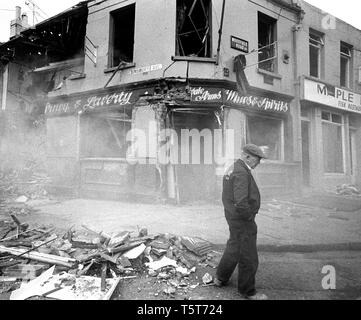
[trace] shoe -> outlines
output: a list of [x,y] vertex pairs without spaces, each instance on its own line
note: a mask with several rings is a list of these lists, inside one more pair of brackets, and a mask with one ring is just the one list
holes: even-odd
[[257,293],[255,294],[250,296],[248,295],[244,296],[246,299],[251,300],[268,300],[268,298],[265,294]]
[[226,283],[222,281],[215,277],[213,280],[215,286],[217,287],[221,287],[226,286]]

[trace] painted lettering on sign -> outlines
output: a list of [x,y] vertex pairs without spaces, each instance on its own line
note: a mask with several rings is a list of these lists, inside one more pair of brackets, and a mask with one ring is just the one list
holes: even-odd
[[76,100],[70,100],[66,102],[58,102],[52,103],[50,102],[46,103],[45,110],[45,114],[63,114],[77,112],[84,112],[93,110],[101,107],[122,106],[128,105],[135,102],[133,91],[125,92],[127,91],[123,91],[110,94],[100,95],[86,96]]
[[220,101],[222,98],[222,90],[220,90],[220,89],[215,92],[209,92],[211,91],[202,87],[197,87],[199,88],[192,88],[191,91],[192,101],[198,101],[196,102],[207,101],[211,102],[214,101]]
[[131,95],[132,97],[132,92],[123,92],[119,93],[115,93],[111,95],[101,96],[94,96],[90,97],[87,99],[87,103],[81,108],[83,111],[100,107],[112,105],[126,105],[131,103],[130,101]]
[[263,97],[249,95],[245,96],[240,95],[238,92],[231,90],[226,90],[226,101],[235,104],[245,105],[251,107],[261,109],[267,111],[271,111],[287,113],[289,111],[290,107],[289,103],[284,101]]
[[54,113],[66,113],[70,112],[71,107],[70,109],[69,103],[65,103],[53,104],[47,103],[45,107],[45,114]]
[[347,111],[361,113],[361,95],[344,89],[307,79],[304,79],[304,99],[310,101],[315,102]]

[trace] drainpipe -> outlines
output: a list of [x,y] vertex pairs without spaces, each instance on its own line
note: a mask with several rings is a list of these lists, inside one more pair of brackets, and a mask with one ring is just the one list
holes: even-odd
[[218,45],[217,50],[216,65],[218,65],[219,64],[220,50],[222,34],[223,28],[223,24],[225,8],[225,4],[226,0],[223,0],[222,8],[221,19],[220,28],[218,34],[219,32]]
[[301,29],[304,12],[303,10],[298,13],[298,23],[292,27],[293,54],[293,67],[294,87],[295,103],[296,111],[295,109],[296,118],[295,116],[296,121],[293,122],[295,130],[296,137],[293,138],[294,144],[293,156],[293,160],[301,165],[299,176],[298,174],[301,183],[297,183],[297,185],[302,185],[302,147],[301,124],[300,119],[301,99],[301,95],[300,90],[301,86],[299,74],[298,61],[298,33]]

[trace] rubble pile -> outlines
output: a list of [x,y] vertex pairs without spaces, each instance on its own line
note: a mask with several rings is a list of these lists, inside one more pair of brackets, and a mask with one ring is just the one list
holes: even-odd
[[361,196],[361,192],[355,187],[357,186],[347,184],[343,184],[336,187],[336,192],[338,195],[349,196]]
[[[154,286],[154,296],[162,295],[173,298],[176,294],[185,294],[201,285],[212,285],[212,275],[206,274],[200,279],[194,275],[199,266],[208,266],[215,268],[213,247],[210,243],[201,239],[165,234],[150,235],[145,228],[135,232],[124,231],[109,235],[105,233],[96,231],[84,225],[80,231],[71,229],[62,234],[58,235],[52,227],[30,228],[27,224],[23,224],[12,214],[12,220],[0,223],[0,292],[11,292],[10,300],[42,298],[43,299],[110,299],[120,281],[124,280],[144,277],[152,281]],[[19,289],[19,280],[23,282]]]
[[44,173],[38,172],[34,169],[30,168],[25,168],[21,170],[0,171],[0,199],[15,198],[21,196],[25,196],[29,199],[41,199],[47,196],[46,185],[50,183],[50,178]]

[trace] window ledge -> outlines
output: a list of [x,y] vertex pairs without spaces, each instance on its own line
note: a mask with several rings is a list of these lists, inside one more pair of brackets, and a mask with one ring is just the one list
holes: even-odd
[[86,78],[86,74],[76,74],[71,76],[67,79],[69,80],[73,80],[82,79]]
[[277,73],[272,72],[258,68],[257,67],[257,72],[261,74],[265,75],[278,79],[282,79],[282,75],[281,75]]
[[[126,64],[120,67],[119,70],[121,70],[131,68],[136,66],[136,64],[134,63],[126,63]],[[118,66],[114,67],[112,67],[104,69],[104,73],[110,73],[115,71],[116,69],[117,71]]]
[[171,57],[172,61],[184,61],[197,62],[212,63],[216,64],[217,62],[216,58],[197,57],[188,56],[173,56]]

